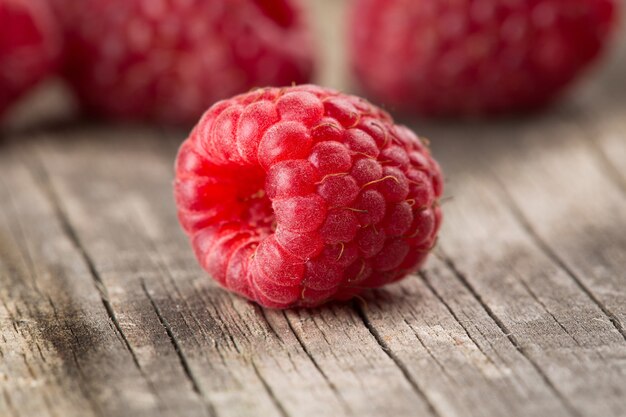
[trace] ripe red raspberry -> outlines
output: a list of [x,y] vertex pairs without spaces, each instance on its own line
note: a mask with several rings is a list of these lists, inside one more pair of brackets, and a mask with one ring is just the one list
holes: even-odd
[[461,0],[457,1],[429,0],[356,0],[352,9],[350,28],[352,65],[364,88],[382,102],[406,111],[429,115],[466,115],[526,111],[543,106],[555,99],[574,78],[596,58],[605,44],[616,14],[614,0]]
[[50,10],[45,2],[38,0],[0,0],[0,115],[20,96],[56,69],[60,51],[60,35],[54,21]]
[[388,114],[362,99],[311,85],[297,87],[261,89],[217,103],[209,109],[181,147],[177,160],[175,192],[180,222],[189,236],[200,264],[223,286],[267,307],[315,306],[332,299],[347,300],[367,288],[375,288],[401,279],[421,266],[434,243],[442,219],[438,202],[443,186],[440,169],[423,143],[407,127],[396,125]]
[[308,81],[312,71],[312,42],[297,0],[197,0],[175,1],[151,0],[55,0],[59,14],[65,23],[67,43],[67,63],[65,73],[88,113],[122,119],[148,120],[167,123],[194,123],[214,101],[263,85],[289,85]]

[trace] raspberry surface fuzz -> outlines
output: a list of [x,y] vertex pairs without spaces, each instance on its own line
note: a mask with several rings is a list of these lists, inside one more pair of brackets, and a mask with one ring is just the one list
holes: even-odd
[[46,2],[41,0],[0,0],[0,117],[14,101],[48,75],[52,74],[57,67],[61,48],[61,40],[60,33]]
[[616,6],[614,0],[464,0],[454,1],[432,0],[356,0],[352,3],[350,27],[351,62],[357,76],[367,92],[388,106],[412,113],[439,116],[476,115],[534,110],[550,103],[597,57],[603,48],[615,20]]
[[258,86],[273,85],[289,85],[308,81],[312,71],[312,39],[303,17],[298,0],[190,0],[186,1],[138,0],[52,0],[64,25],[67,43],[65,74],[87,112],[95,115],[123,119],[147,120],[165,123],[194,123],[210,105],[216,101]]
[[205,114],[180,149],[176,166],[175,194],[180,222],[190,238],[198,260],[206,271],[223,286],[266,307],[283,308],[299,306],[316,306],[332,299],[347,300],[367,288],[375,288],[401,279],[421,266],[435,242],[442,215],[438,203],[443,186],[440,168],[422,141],[408,128],[395,124],[388,114],[363,99],[311,85],[261,89],[216,103]]

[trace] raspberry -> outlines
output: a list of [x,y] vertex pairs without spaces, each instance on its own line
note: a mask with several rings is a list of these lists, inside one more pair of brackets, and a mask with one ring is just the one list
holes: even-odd
[[223,98],[263,85],[287,85],[309,81],[312,70],[312,47],[310,33],[304,23],[298,0],[200,0],[178,1],[128,0],[53,0],[66,29],[67,46],[65,74],[87,112],[96,115],[120,119],[130,119],[182,124],[195,122],[209,105]]
[[350,37],[352,66],[364,89],[380,101],[404,111],[431,116],[467,116],[530,111],[549,104],[587,67],[595,60],[603,48],[615,20],[616,6],[613,0],[461,0],[452,2],[440,0],[356,0],[351,12]]
[[60,35],[50,10],[45,2],[38,0],[0,0],[0,115],[19,97],[56,69],[60,52]]
[[223,286],[266,307],[316,306],[333,299],[347,300],[365,289],[378,287],[401,279],[421,266],[435,241],[442,218],[438,200],[443,192],[441,172],[426,146],[409,129],[396,125],[388,114],[362,99],[311,85],[297,87],[261,89],[216,103],[207,111],[179,150],[176,167],[175,193],[180,221],[190,239],[200,264]]

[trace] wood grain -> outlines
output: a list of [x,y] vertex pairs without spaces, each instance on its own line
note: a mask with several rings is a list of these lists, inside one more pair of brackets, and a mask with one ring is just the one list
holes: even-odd
[[[397,285],[367,294],[362,300],[309,310],[269,311],[222,291],[201,271],[177,223],[171,189],[175,151],[186,133],[146,127],[67,123],[12,128],[0,144],[0,416],[332,416],[509,416],[622,417],[626,415],[626,89],[626,38],[621,37],[609,62],[571,96],[547,112],[518,119],[470,122],[404,121],[432,141],[433,152],[442,163],[448,180],[444,227],[438,247],[423,272]],[[329,0],[316,3],[318,17],[333,12],[319,27],[334,48],[326,52],[325,83],[342,88],[348,80],[337,44],[343,5]]]

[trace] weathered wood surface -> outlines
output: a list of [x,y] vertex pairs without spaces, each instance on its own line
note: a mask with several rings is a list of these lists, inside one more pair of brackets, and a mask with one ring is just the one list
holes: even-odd
[[[350,304],[284,312],[263,309],[219,289],[200,270],[177,223],[171,195],[172,161],[185,132],[170,132],[144,127],[64,124],[13,130],[0,144],[0,416],[414,416],[626,416],[626,78],[626,40],[623,36],[606,66],[572,98],[547,113],[521,119],[494,122],[446,123],[407,122],[429,138],[448,178],[445,226],[435,255],[421,274]],[[341,73],[330,71],[324,75],[328,83],[343,85]]]

